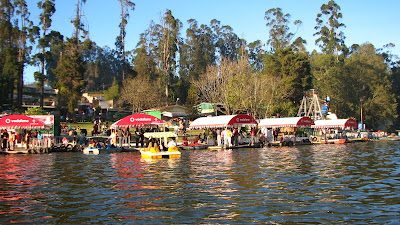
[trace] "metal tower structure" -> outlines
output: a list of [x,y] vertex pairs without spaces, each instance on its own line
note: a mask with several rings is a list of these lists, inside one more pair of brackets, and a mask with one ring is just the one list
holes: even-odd
[[318,97],[314,89],[310,89],[311,93],[304,96],[297,115],[299,117],[307,116],[315,120],[323,119],[324,117],[323,113],[322,112],[320,102]]

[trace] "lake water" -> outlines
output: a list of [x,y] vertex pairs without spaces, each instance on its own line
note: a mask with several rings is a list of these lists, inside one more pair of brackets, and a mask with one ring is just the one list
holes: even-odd
[[400,224],[400,142],[371,142],[340,145],[323,145],[211,151],[205,150],[183,151],[180,159],[142,160],[139,153],[122,153],[98,155],[86,155],[79,153],[57,153],[37,155],[0,155],[0,224],[21,223],[48,224],[209,224],[297,224],[322,224]]

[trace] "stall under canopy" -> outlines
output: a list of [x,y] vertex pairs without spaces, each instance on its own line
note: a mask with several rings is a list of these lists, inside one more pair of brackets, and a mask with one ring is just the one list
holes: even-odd
[[133,114],[126,117],[120,120],[119,120],[110,126],[111,130],[112,129],[127,127],[142,127],[147,126],[152,127],[159,125],[164,125],[165,123],[164,121],[154,116],[146,114],[139,113],[137,114]]
[[309,127],[313,125],[314,125],[314,121],[309,117],[288,117],[284,118],[268,118],[260,120],[258,127],[273,128],[292,127]]
[[316,128],[343,128],[341,129],[350,128],[354,128],[358,127],[358,125],[356,121],[352,119],[336,119],[332,120],[315,120],[314,123],[316,124],[311,127]]
[[39,120],[38,119],[27,116],[25,115],[16,114],[12,115],[9,115],[5,116],[0,119],[0,128],[7,129],[48,129],[49,127]]
[[188,127],[194,129],[213,128],[236,127],[247,125],[252,126],[257,126],[258,124],[256,120],[252,117],[248,115],[242,114],[238,114],[240,115],[225,115],[221,116],[205,117],[201,117],[193,121]]

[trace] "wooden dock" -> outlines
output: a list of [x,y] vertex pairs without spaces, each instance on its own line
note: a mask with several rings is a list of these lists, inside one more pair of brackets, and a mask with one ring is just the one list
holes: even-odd
[[32,149],[18,148],[18,147],[13,150],[2,150],[1,149],[0,154],[45,154],[50,152],[49,149],[44,148],[38,149]]

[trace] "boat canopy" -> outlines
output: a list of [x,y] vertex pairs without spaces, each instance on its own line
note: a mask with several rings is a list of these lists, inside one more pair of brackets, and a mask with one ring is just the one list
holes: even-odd
[[47,126],[42,122],[38,119],[27,116],[25,115],[15,114],[13,115],[9,115],[5,116],[0,119],[0,128],[11,129],[49,129],[49,127]]
[[358,127],[358,125],[356,121],[352,119],[336,119],[332,120],[315,120],[314,123],[316,124],[311,127],[316,128],[343,128],[341,129],[348,128],[354,128]]
[[237,115],[227,115],[208,117],[201,117],[193,121],[188,127],[194,129],[213,128],[236,127],[243,126],[241,125],[257,126],[258,124],[256,120],[252,117],[248,115],[244,114],[241,114]]
[[144,132],[144,137],[149,138],[159,138],[168,137],[166,138],[171,137],[177,137],[179,136],[175,133],[171,132],[146,132],[145,134]]
[[144,132],[144,137],[149,138],[159,138],[160,144],[162,143],[162,139],[163,139],[165,144],[167,143],[168,139],[168,138],[172,137],[177,138],[178,136],[178,135],[172,132],[146,132],[145,134]]
[[308,127],[312,125],[314,125],[314,121],[309,117],[288,117],[284,118],[268,118],[260,120],[258,127],[272,128],[291,127]]
[[165,123],[164,121],[154,116],[146,114],[140,113],[136,114],[133,114],[123,118],[124,119],[119,120],[110,126],[111,129],[113,129],[125,127],[136,127],[151,126],[164,125]]

